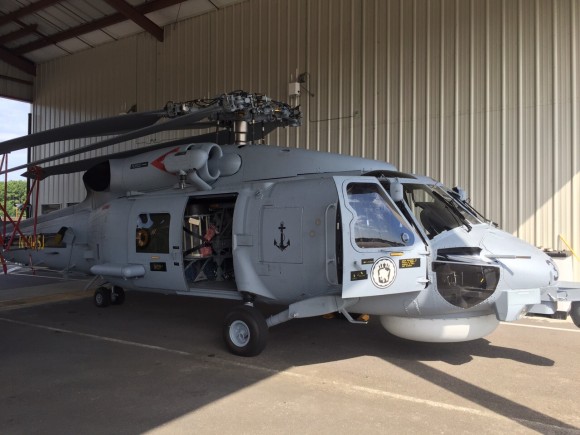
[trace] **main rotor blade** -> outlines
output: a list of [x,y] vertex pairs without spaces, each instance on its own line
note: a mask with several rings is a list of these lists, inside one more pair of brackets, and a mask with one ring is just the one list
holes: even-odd
[[[215,143],[219,145],[225,145],[233,143],[234,133],[228,130],[220,130],[222,131],[208,133],[200,135],[187,137],[144,147],[121,152],[109,155],[100,156],[79,161],[66,163],[42,168],[42,179],[54,175],[67,174],[86,171],[96,165],[103,162],[113,159],[120,159],[160,149],[197,143]],[[262,139],[279,125],[275,122],[250,125],[248,131],[247,136],[248,142],[254,142]],[[28,178],[35,175],[30,172],[26,172],[21,175]],[[11,168],[8,172],[24,168],[22,166],[17,168]],[[26,167],[30,165],[22,165]]]
[[[54,175],[68,174],[73,173],[86,171],[96,165],[103,162],[114,159],[121,159],[152,151],[159,149],[170,148],[180,145],[184,145],[196,143],[211,142],[215,143],[216,138],[224,139],[229,138],[230,133],[224,130],[216,133],[212,133],[184,138],[168,142],[160,143],[146,147],[138,148],[113,154],[100,156],[88,159],[51,166],[42,168],[42,179]],[[32,172],[28,171],[20,175],[26,177],[35,177]],[[11,168],[10,171],[17,169]],[[23,169],[21,166],[19,169]]]
[[106,136],[142,128],[153,124],[163,117],[167,115],[166,111],[161,110],[148,112],[127,114],[65,126],[5,141],[0,143],[0,153],[4,154],[24,148],[37,146],[58,141],[99,136]]
[[89,145],[73,150],[68,151],[55,155],[34,161],[27,164],[11,168],[7,171],[0,172],[0,174],[26,168],[32,166],[37,166],[41,164],[76,155],[91,151],[152,134],[163,131],[191,128],[195,126],[195,123],[220,110],[219,105],[206,108],[200,109],[192,113],[171,119],[165,122],[151,126],[143,128]]

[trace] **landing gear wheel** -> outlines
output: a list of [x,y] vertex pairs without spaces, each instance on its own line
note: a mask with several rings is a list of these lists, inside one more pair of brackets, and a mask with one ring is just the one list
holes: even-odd
[[580,301],[576,301],[571,303],[570,315],[575,325],[580,328]]
[[104,287],[100,287],[95,291],[94,295],[94,299],[93,297],[94,302],[97,307],[102,308],[109,306],[111,303],[111,292],[108,288]]
[[111,303],[114,305],[121,305],[124,303],[125,299],[125,292],[123,288],[118,286],[113,286],[111,294]]
[[247,357],[259,355],[266,346],[268,331],[268,327],[262,314],[256,308],[249,306],[240,306],[231,311],[226,317],[224,325],[224,338],[229,350],[234,354]]

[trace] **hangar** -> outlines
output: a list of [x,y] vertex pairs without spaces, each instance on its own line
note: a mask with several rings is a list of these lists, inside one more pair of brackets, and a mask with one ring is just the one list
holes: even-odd
[[[77,122],[129,112],[158,109],[168,101],[181,101],[241,89],[264,94],[302,107],[303,127],[276,131],[267,140],[285,146],[322,150],[386,160],[403,171],[427,174],[449,185],[460,185],[468,191],[475,206],[508,231],[537,246],[561,249],[563,241],[580,250],[580,159],[579,152],[580,0],[186,0],[5,0],[0,6],[0,96],[32,102],[32,127],[35,132]],[[40,203],[46,210],[81,201],[85,195],[80,174],[50,177],[41,183]],[[32,149],[32,161],[87,144],[88,140],[74,140]],[[175,138],[178,133],[164,133],[112,147],[102,152],[113,152]]]

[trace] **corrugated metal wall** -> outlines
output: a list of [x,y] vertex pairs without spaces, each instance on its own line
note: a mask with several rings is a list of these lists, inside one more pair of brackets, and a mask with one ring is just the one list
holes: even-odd
[[4,97],[28,102],[32,102],[33,96],[33,77],[6,63],[0,60],[0,97]]
[[[270,142],[388,160],[404,171],[425,173],[450,185],[459,184],[468,190],[476,207],[501,226],[538,246],[560,248],[559,233],[580,251],[580,176],[579,137],[580,91],[578,87],[580,35],[580,0],[249,0],[243,3],[167,27],[163,45],[144,34],[40,66],[34,112],[36,130],[96,117],[114,115],[137,103],[139,111],[160,107],[168,100],[185,100],[240,88],[287,100],[287,83],[299,73],[307,78],[300,101],[305,116],[302,128],[281,130],[270,136]],[[44,181],[43,203],[63,203],[82,200],[79,175]],[[65,145],[50,146],[51,153]]]

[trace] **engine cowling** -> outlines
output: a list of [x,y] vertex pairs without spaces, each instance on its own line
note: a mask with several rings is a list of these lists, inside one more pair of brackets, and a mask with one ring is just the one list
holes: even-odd
[[236,154],[230,154],[224,155],[220,146],[212,143],[204,143],[153,151],[122,159],[112,159],[95,166],[85,173],[83,178],[88,188],[95,191],[106,191],[122,193],[132,191],[144,192],[163,189],[178,186],[180,182],[193,186],[200,190],[211,190],[211,185],[221,175],[231,175],[238,171],[241,165],[241,158]]

